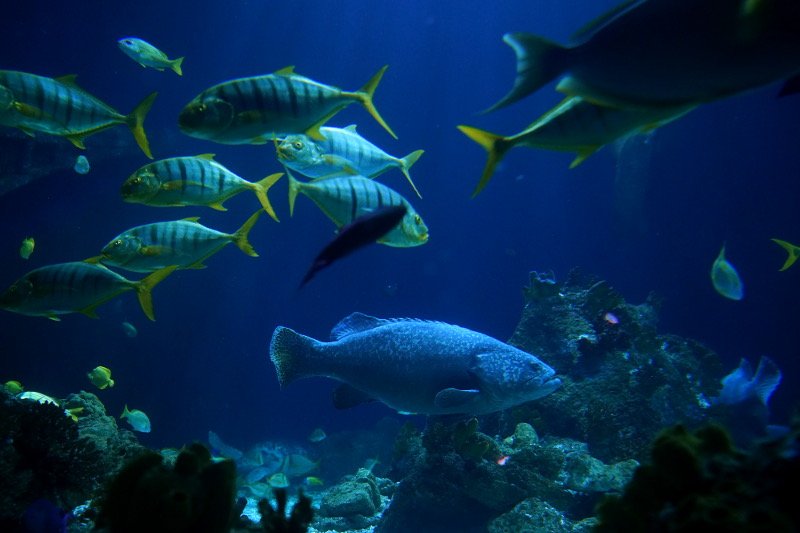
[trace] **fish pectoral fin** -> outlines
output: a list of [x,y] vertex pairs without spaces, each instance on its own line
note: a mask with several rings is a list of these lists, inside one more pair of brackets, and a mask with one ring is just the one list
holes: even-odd
[[20,102],[15,102],[11,105],[18,113],[26,117],[30,118],[39,119],[45,116],[44,112],[40,109],[34,106]]
[[259,136],[250,140],[250,144],[259,145],[267,144],[267,143],[274,139],[272,139],[265,136]]
[[476,389],[470,389],[466,390],[453,388],[446,388],[437,393],[434,400],[434,405],[438,408],[442,408],[446,409],[457,408],[465,405],[477,398],[480,393],[480,391]]
[[30,137],[34,138],[35,137],[35,133],[31,130],[27,128],[22,127],[18,128],[25,134]]
[[85,146],[83,142],[83,137],[81,136],[76,135],[72,135],[70,136],[66,136],[67,139],[75,146],[80,149],[85,149]]
[[105,257],[101,255],[97,255],[99,256],[94,256],[84,259],[83,262],[91,264],[100,264],[102,259]]
[[211,203],[207,205],[213,209],[220,211],[227,211],[227,207],[226,209],[222,204],[222,202],[214,202],[216,203]]
[[208,267],[200,261],[184,267],[186,269],[204,269]]
[[575,158],[570,164],[569,169],[573,169],[579,165],[601,147],[597,146],[584,146],[579,149]]
[[139,254],[143,256],[157,256],[169,253],[171,252],[171,248],[163,246],[152,245],[150,246],[144,246],[139,249]]
[[174,180],[172,181],[165,182],[161,185],[161,189],[167,191],[181,190],[183,188],[187,186],[200,187],[210,189],[210,187],[199,182],[178,180]]
[[49,314],[51,315],[47,315],[47,318],[53,321],[55,321],[57,322],[62,320],[55,314]]
[[347,384],[342,384],[333,391],[333,404],[338,409],[347,409],[365,403],[376,401],[376,400],[366,393],[358,389]]

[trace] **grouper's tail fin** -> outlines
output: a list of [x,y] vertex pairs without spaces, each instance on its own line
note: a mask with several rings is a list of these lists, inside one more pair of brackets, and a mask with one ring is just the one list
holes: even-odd
[[490,112],[506,106],[519,100],[550,82],[566,69],[566,59],[569,49],[541,37],[525,33],[507,33],[502,39],[514,50],[517,60],[517,74],[511,91],[499,101],[484,112]]
[[274,331],[270,345],[270,358],[275,367],[280,385],[285,386],[297,379],[306,376],[305,363],[313,352],[315,340],[311,338],[298,333],[287,327],[279,326]]

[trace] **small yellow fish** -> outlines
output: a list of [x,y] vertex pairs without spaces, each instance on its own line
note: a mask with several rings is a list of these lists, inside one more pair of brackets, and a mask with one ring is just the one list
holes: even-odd
[[772,238],[771,240],[786,250],[788,254],[788,256],[782,267],[778,270],[782,271],[786,270],[792,266],[797,260],[800,256],[800,246],[794,245],[786,241],[781,240],[776,238]]
[[98,366],[86,374],[92,384],[102,390],[108,388],[113,387],[115,383],[113,379],[111,379],[111,370],[104,366]]
[[286,475],[282,471],[274,474],[268,478],[268,484],[274,488],[285,488],[290,485],[289,481]]
[[21,394],[24,390],[24,388],[20,382],[15,380],[9,380],[4,385],[6,391],[13,395]]
[[149,433],[151,430],[151,423],[148,416],[143,412],[137,409],[129,410],[126,404],[124,410],[120,417],[122,419],[126,418],[134,431]]
[[23,240],[19,252],[21,257],[26,260],[30,257],[34,250],[35,246],[35,242],[32,237],[28,237]]
[[313,476],[309,476],[305,478],[305,484],[310,487],[316,487],[323,486],[324,482],[321,478]]

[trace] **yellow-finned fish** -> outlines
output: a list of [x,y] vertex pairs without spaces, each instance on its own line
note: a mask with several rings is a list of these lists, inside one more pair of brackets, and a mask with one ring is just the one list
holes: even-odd
[[800,74],[800,3],[796,0],[628,0],[577,32],[575,46],[565,47],[538,36],[524,33],[505,34],[504,41],[512,47],[517,57],[517,75],[512,90],[490,109],[496,109],[514,102],[537,90],[555,78],[567,74],[556,89],[568,95],[582,96],[592,102],[623,107],[653,107],[691,105],[715,100]]
[[128,291],[135,290],[144,313],[150,320],[154,320],[151,291],[156,285],[170,274],[176,267],[172,266],[159,270],[139,281],[131,281],[101,265],[87,262],[70,262],[45,266],[25,274],[0,296],[0,308],[29,316],[42,316],[59,321],[58,315],[78,312],[93,318],[97,317],[96,308],[120,294]]
[[87,373],[87,376],[94,386],[102,390],[114,386],[115,382],[111,377],[111,371],[108,367],[102,366],[98,366]]
[[373,103],[373,94],[387,67],[385,66],[358,91],[344,91],[338,88],[320,83],[295,73],[294,67],[290,66],[268,75],[236,79],[219,84],[203,91],[183,108],[179,118],[180,129],[189,136],[225,144],[264,144],[271,140],[293,134],[304,133],[319,141],[324,138],[318,129],[342,109],[355,102],[362,104],[367,110],[392,136],[396,136],[379,114]]
[[153,159],[143,127],[145,118],[152,105],[157,93],[152,93],[139,103],[131,114],[123,115],[97,98],[91,95],[77,85],[73,74],[55,79],[17,71],[0,70],[0,93],[9,91],[12,101],[10,108],[0,114],[0,124],[18,128],[27,133],[40,132],[65,137],[77,147],[84,149],[84,139],[88,136],[119,124],[125,124],[130,128],[137,143],[147,157]]
[[13,395],[21,394],[25,390],[21,382],[15,380],[12,380],[5,382],[4,387],[7,392]]
[[398,225],[376,242],[395,247],[411,247],[425,244],[429,238],[429,231],[422,219],[407,200],[397,192],[384,185],[362,176],[333,177],[305,183],[298,181],[289,172],[289,197],[290,213],[292,213],[298,192],[304,194],[317,204],[324,213],[340,228],[351,223],[358,218],[381,208],[402,205],[406,207],[406,213]]
[[28,260],[35,248],[35,240],[31,237],[27,237],[22,241],[19,252],[20,256],[24,259]]
[[783,248],[788,254],[787,258],[782,266],[778,271],[784,271],[791,267],[797,260],[800,256],[800,246],[794,245],[786,241],[775,238],[771,239],[771,240]]
[[461,124],[458,129],[485,149],[488,153],[488,159],[479,183],[473,193],[473,197],[477,196],[488,183],[497,165],[509,149],[519,146],[547,149],[578,153],[568,168],[574,168],[600,148],[624,136],[649,131],[678,118],[689,112],[695,106],[683,106],[675,108],[631,109],[595,105],[580,97],[568,97],[521,132],[510,136],[503,136]]
[[246,190],[253,191],[264,209],[274,220],[279,221],[267,196],[268,191],[283,174],[279,173],[273,174],[257,182],[250,182],[232,172],[214,160],[214,154],[202,154],[194,157],[180,157],[161,160],[150,163],[138,169],[122,184],[121,192],[124,201],[154,206],[188,206],[193,205],[208,206],[221,211],[227,210],[222,204],[229,198]]
[[142,225],[127,230],[110,241],[103,249],[98,259],[106,264],[138,272],[149,272],[158,270],[172,264],[179,268],[205,268],[204,261],[228,244],[233,243],[244,253],[252,257],[258,257],[247,236],[263,211],[259,209],[245,221],[241,228],[232,234],[224,233],[199,224],[196,217],[179,220]]
[[143,67],[150,67],[163,72],[167,67],[180,76],[182,76],[182,70],[181,66],[184,59],[184,56],[170,61],[166,54],[151,44],[141,39],[133,37],[128,37],[118,40],[118,46],[124,53],[138,63]]

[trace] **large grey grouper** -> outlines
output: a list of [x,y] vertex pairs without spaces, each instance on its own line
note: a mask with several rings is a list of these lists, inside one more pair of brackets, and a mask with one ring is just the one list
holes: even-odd
[[360,313],[352,313],[333,328],[331,342],[318,341],[281,326],[274,331],[270,347],[270,356],[282,386],[304,377],[321,376],[344,382],[334,396],[338,407],[347,407],[363,401],[378,400],[402,413],[431,414],[483,414],[501,410],[545,396],[561,385],[553,369],[532,355],[483,334],[450,324],[414,319],[380,319]]

